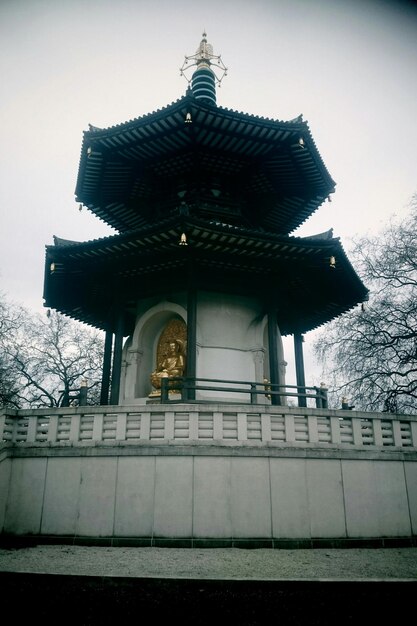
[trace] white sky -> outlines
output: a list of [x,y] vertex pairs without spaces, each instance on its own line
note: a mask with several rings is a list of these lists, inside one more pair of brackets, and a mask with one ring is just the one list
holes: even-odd
[[[169,104],[184,94],[187,82],[178,75],[185,54],[194,54],[205,28],[215,53],[221,55],[229,71],[216,98],[220,106],[275,119],[289,120],[303,112],[325,163],[337,186],[331,203],[325,203],[296,234],[307,235],[333,228],[348,252],[351,237],[378,230],[393,212],[405,214],[407,202],[417,189],[417,9],[415,3],[383,0],[212,0],[208,3],[176,0],[0,0],[0,287],[10,298],[42,311],[44,251],[54,235],[82,241],[112,234],[112,230],[85,210],[80,213],[74,195],[83,132],[89,124],[106,127],[138,117]],[[308,373],[312,332],[306,338],[307,383],[316,383]],[[291,369],[292,351],[286,354]]]

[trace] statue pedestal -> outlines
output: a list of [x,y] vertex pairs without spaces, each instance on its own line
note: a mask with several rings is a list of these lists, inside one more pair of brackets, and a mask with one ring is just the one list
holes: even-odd
[[[146,404],[161,404],[161,397],[159,392],[159,395],[153,394],[155,395],[150,395],[146,401]],[[172,401],[180,401],[181,399],[181,394],[177,392],[169,392],[169,400]]]

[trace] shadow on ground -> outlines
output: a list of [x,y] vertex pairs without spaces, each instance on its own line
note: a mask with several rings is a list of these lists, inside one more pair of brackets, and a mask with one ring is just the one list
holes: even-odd
[[399,618],[398,608],[413,605],[413,597],[417,590],[417,581],[282,581],[196,580],[153,578],[131,578],[14,573],[2,572],[0,576],[0,585],[4,606],[14,607],[13,617],[42,620],[43,625],[65,621],[78,625],[139,623],[143,621],[159,623],[163,620],[178,621],[182,624],[214,624],[219,621],[242,625],[271,624],[287,624],[330,625],[357,624],[362,618],[371,616],[383,623],[391,617]]

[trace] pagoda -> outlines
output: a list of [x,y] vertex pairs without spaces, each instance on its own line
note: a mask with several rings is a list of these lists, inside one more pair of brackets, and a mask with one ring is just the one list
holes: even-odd
[[[24,541],[109,546],[217,548],[297,548],[370,546],[414,545],[417,522],[416,463],[417,417],[396,415],[327,408],[325,390],[305,384],[302,348],[302,334],[337,317],[367,298],[367,291],[331,231],[303,238],[292,234],[336,189],[302,117],[287,121],[272,120],[223,108],[216,103],[216,85],[227,70],[204,36],[195,54],[185,58],[182,70],[190,84],[184,96],[161,110],[107,129],[91,127],[84,133],[76,190],[77,201],[118,231],[115,235],[80,243],[58,238],[46,250],[44,305],[105,332],[101,406],[86,406],[85,395],[72,406],[2,410],[0,417],[0,534]],[[296,379],[294,387],[286,384],[282,335],[294,336]]]
[[[106,332],[101,404],[144,404],[161,400],[161,389],[166,389],[165,379],[173,379],[170,398],[175,398],[183,380],[187,380],[187,401],[225,399],[225,394],[207,390],[209,380],[226,387],[226,381],[252,381],[255,385],[267,382],[269,391],[285,386],[285,366],[281,335],[294,335],[298,388],[305,387],[301,335],[337,317],[367,298],[367,291],[351,265],[338,238],[333,238],[331,230],[316,236],[300,237],[290,235],[335,191],[335,184],[321,159],[308,126],[301,116],[289,121],[269,119],[224,108],[216,103],[216,85],[227,71],[220,57],[215,55],[204,33],[196,54],[186,58],[180,73],[192,72],[185,95],[168,106],[125,123],[103,129],[91,126],[84,132],[75,199],[118,232],[114,235],[81,243],[54,237],[54,244],[46,247],[44,305]],[[284,399],[276,394],[262,394],[262,402],[280,404]],[[206,381],[206,391],[198,391],[198,380]],[[299,404],[306,406],[301,393]]]

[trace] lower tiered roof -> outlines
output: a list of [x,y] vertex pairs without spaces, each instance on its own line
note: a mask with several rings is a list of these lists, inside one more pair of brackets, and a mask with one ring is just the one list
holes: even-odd
[[[45,283],[44,293],[45,305],[98,328],[113,329],[115,305],[121,305],[125,312],[125,336],[133,331],[137,300],[151,296],[186,291],[191,279],[196,289],[261,297],[265,303],[273,303],[278,312],[278,323],[283,334],[308,331],[336,317],[367,298],[367,290],[351,265],[339,240],[332,237],[330,232],[314,237],[296,237],[272,234],[188,216],[174,216],[149,226],[105,238],[79,243],[56,238],[54,245],[46,247]],[[181,234],[185,234],[187,245],[180,245]]]

